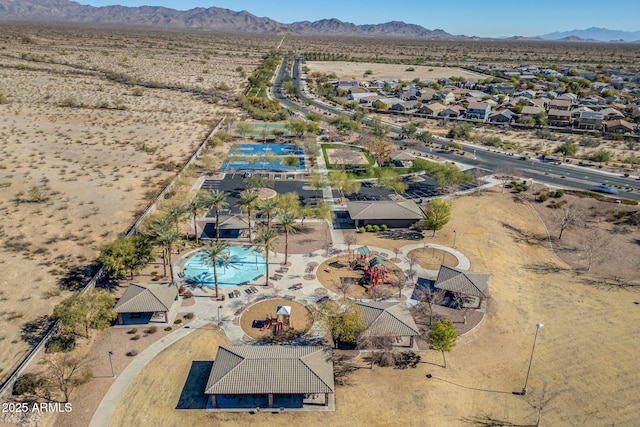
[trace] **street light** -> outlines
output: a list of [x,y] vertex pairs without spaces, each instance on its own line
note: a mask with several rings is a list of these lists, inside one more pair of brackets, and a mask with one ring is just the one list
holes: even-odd
[[537,323],[536,326],[536,333],[535,333],[533,345],[530,359],[527,373],[524,386],[522,390],[521,395],[526,395],[527,389],[527,385],[531,368],[534,352],[536,344],[537,336],[539,331],[544,325],[541,323]]
[[216,308],[218,308],[218,327],[220,324],[220,309],[224,307],[221,305],[220,305]]
[[114,370],[113,369],[112,360],[111,355],[112,357],[113,353],[112,351],[108,351],[108,354],[110,365],[111,370],[112,378],[115,378]]

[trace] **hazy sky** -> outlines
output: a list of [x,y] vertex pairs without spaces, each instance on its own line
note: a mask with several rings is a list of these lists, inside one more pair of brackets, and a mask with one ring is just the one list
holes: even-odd
[[334,18],[357,24],[376,24],[395,20],[421,25],[428,29],[443,29],[449,33],[489,37],[512,36],[535,36],[557,31],[601,27],[615,30],[640,31],[640,0],[538,0],[532,1],[494,0],[490,1],[466,0],[449,1],[419,0],[399,0],[393,1],[371,0],[365,1],[325,0],[319,1],[289,0],[75,0],[80,3],[98,6],[118,4],[129,6],[153,5],[185,10],[200,7],[221,7],[236,11],[245,10],[259,17],[268,17],[283,23],[288,23],[307,20],[311,21],[327,18]]

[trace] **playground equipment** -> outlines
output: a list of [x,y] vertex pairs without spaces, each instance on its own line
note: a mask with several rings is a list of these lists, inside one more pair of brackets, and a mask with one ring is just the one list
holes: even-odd
[[360,279],[360,284],[365,287],[366,291],[369,292],[376,286],[380,283],[391,283],[392,281],[388,274],[386,270],[386,266],[383,260],[379,257],[375,257],[369,261],[368,266],[363,275]]
[[276,317],[272,318],[270,315],[266,315],[265,319],[260,330],[263,331],[268,330],[272,330],[273,335],[279,335],[286,329],[292,328],[291,317],[291,306],[278,306],[276,310]]

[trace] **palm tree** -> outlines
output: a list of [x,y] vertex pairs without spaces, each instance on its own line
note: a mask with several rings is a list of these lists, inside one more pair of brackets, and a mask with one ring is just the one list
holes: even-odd
[[184,206],[176,205],[171,206],[164,211],[163,212],[170,218],[174,225],[176,233],[180,234],[179,229],[179,223],[183,221],[186,213]]
[[288,237],[290,233],[296,233],[299,228],[299,225],[296,221],[295,215],[291,212],[286,212],[279,218],[279,224],[280,228],[284,231],[285,237],[285,257],[284,264],[287,265],[288,257]]
[[219,216],[220,210],[225,208],[229,206],[225,199],[231,194],[217,190],[216,190],[207,196],[206,203],[207,207],[214,209],[215,213],[216,223],[216,242],[219,241]]
[[206,200],[201,194],[197,194],[196,196],[192,198],[183,206],[184,210],[192,215],[195,240],[197,245],[199,242],[199,238],[197,232],[196,220],[197,216],[205,211],[207,207]]
[[276,212],[278,207],[277,203],[275,199],[265,199],[260,201],[258,205],[258,209],[262,215],[266,215],[267,219],[267,229],[270,230],[271,228],[271,221]]
[[154,218],[149,225],[149,229],[148,233],[154,243],[162,247],[163,267],[163,276],[167,277],[166,266],[168,264],[170,268],[170,274],[172,284],[173,282],[173,278],[172,251],[175,244],[180,240],[180,236],[174,226],[173,218],[170,215],[167,214]]
[[253,189],[248,189],[241,192],[239,201],[236,204],[242,212],[246,214],[248,219],[249,233],[249,241],[252,242],[252,228],[251,226],[252,214],[256,209],[258,205],[259,201],[259,196],[258,192]]
[[263,251],[265,255],[266,269],[266,279],[265,286],[268,286],[269,280],[269,256],[270,252],[276,253],[274,248],[281,243],[280,239],[275,230],[267,228],[262,228],[256,237],[256,241],[259,249]]
[[219,260],[225,262],[228,260],[229,255],[228,251],[229,245],[225,243],[223,243],[208,241],[204,246],[202,250],[203,255],[209,264],[213,266],[214,282],[215,284],[216,298],[218,298],[219,294],[217,267]]

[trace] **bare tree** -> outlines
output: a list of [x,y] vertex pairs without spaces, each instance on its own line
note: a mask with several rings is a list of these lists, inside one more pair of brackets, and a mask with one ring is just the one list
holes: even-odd
[[360,336],[357,340],[357,348],[363,350],[369,350],[368,358],[370,363],[370,368],[373,369],[373,365],[377,364],[382,367],[391,366],[394,364],[395,360],[393,352],[393,346],[394,340],[392,337],[382,336],[372,337],[374,336]]
[[476,188],[476,195],[480,197],[481,190],[482,184],[483,186],[486,182],[484,178],[484,175],[482,170],[478,168],[475,168],[472,173],[473,177],[473,181]]
[[407,271],[407,275],[412,282],[416,273],[415,268],[414,268],[418,260],[416,256],[412,255],[410,255],[407,257],[409,265],[409,270]]
[[610,244],[611,240],[607,238],[606,234],[602,229],[594,227],[587,227],[583,239],[583,246],[587,262],[587,271],[590,271],[594,263],[602,262],[608,255],[607,249]]
[[343,298],[346,299],[346,296],[349,290],[353,283],[349,280],[341,280],[336,286],[335,284],[336,289],[343,294]]
[[398,289],[398,298],[402,298],[402,291],[406,285],[407,281],[405,276],[401,273],[399,274],[398,274],[397,278],[393,280],[391,284],[394,288]]
[[560,230],[558,240],[561,240],[563,234],[565,230],[569,227],[580,224],[582,221],[582,216],[578,209],[574,206],[570,205],[562,208],[560,214],[556,216],[555,220],[558,224],[560,226]]
[[369,292],[369,297],[375,301],[376,302],[379,300],[384,299],[390,296],[388,290],[379,285],[375,285]]
[[348,259],[351,260],[351,245],[357,244],[357,240],[356,236],[350,234],[344,237],[344,241],[347,246]]
[[428,315],[429,319],[429,325],[432,325],[435,314],[435,307],[442,304],[445,299],[445,291],[441,289],[428,289],[423,291],[422,292],[422,296],[418,305],[418,309]]
[[63,403],[69,402],[70,395],[76,388],[90,381],[93,375],[92,371],[87,367],[93,360],[87,355],[79,356],[75,356],[69,353],[58,353],[45,359],[45,363],[47,367],[47,383],[52,391],[63,393]]
[[517,170],[511,167],[505,166],[501,166],[496,168],[495,173],[495,177],[501,181],[502,185],[502,193],[506,185],[506,184],[513,180],[517,176],[520,174]]

